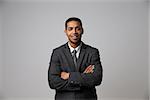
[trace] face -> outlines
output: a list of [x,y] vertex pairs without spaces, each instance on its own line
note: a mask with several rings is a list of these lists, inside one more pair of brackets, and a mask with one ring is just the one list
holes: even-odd
[[80,43],[83,31],[83,29],[78,21],[71,21],[67,23],[67,29],[65,29],[65,32],[71,45],[78,45]]

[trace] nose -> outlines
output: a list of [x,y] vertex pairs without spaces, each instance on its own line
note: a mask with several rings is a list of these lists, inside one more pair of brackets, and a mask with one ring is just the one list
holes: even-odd
[[73,30],[73,33],[77,33],[77,29],[75,27]]

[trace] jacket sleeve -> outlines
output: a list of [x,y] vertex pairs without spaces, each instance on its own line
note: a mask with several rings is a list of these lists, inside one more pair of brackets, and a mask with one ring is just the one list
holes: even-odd
[[55,50],[53,50],[53,52],[51,56],[49,67],[48,72],[48,79],[49,85],[51,89],[61,90],[70,91],[80,90],[80,87],[76,86],[72,86],[68,80],[65,80],[60,77],[61,70],[60,66],[60,62],[58,52]]
[[92,73],[83,73],[75,72],[71,72],[69,80],[70,82],[77,86],[78,83],[78,86],[83,87],[94,87],[101,84],[103,73],[102,64],[101,66],[99,51],[96,49],[95,48],[93,52],[91,52],[91,57],[90,64],[94,65],[94,72]]
[[54,50],[51,57],[48,73],[48,80],[50,88],[58,90],[74,91],[79,90],[80,90],[81,87],[94,87],[101,84],[102,78],[102,68],[100,60],[99,53],[97,49],[94,49],[96,50],[92,50],[94,51],[90,53],[91,55],[90,65],[91,64],[95,66],[94,71],[93,73],[88,73],[74,72],[70,72],[70,74],[69,79],[65,80],[61,78],[60,79],[61,68],[58,52],[57,52]]

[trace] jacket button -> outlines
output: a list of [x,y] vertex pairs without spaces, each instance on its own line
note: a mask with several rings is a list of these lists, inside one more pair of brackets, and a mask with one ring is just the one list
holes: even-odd
[[71,81],[71,83],[74,83],[74,81]]

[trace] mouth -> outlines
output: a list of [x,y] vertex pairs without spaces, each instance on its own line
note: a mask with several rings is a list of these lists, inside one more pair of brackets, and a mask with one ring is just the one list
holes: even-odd
[[76,35],[72,36],[73,41],[74,40],[77,40],[78,38],[78,36],[74,36]]

